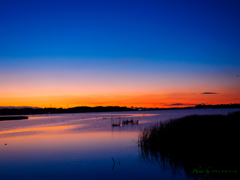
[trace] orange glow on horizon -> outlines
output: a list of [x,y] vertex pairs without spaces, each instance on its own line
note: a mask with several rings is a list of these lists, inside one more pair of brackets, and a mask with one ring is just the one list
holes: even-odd
[[25,106],[45,108],[53,107],[54,108],[66,108],[82,106],[87,106],[91,107],[100,106],[108,106],[143,107],[149,108],[152,107],[166,108],[171,107],[183,107],[194,106],[197,104],[219,104],[240,103],[240,92],[224,93],[215,94],[187,93],[183,92],[183,93],[156,94],[118,95],[101,95],[69,96],[50,96],[28,97],[4,98],[0,98],[1,106]]
[[[105,73],[105,71],[100,73],[88,71],[79,72],[77,71],[69,71],[66,75],[59,71],[52,73],[47,71],[46,74],[39,72],[24,72],[20,75],[14,74],[8,74],[7,78],[0,77],[1,82],[0,95],[0,106],[25,106],[47,108],[51,107],[60,108],[67,108],[81,106],[87,106],[91,107],[100,106],[107,106],[148,107],[146,108],[154,107],[164,108],[171,107],[183,107],[194,106],[201,103],[210,104],[219,104],[240,103],[240,87],[239,78],[233,78],[220,73],[218,76],[203,74],[193,74],[192,76],[184,73],[176,75],[167,72],[158,74],[153,74],[129,73],[111,72]],[[217,94],[201,94],[204,92],[214,92]]]

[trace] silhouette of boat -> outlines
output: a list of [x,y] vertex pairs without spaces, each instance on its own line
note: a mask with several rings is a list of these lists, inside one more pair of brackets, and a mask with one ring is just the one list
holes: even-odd
[[131,120],[122,121],[122,125],[134,124],[138,124],[139,120],[135,121],[134,122],[132,118]]
[[119,126],[120,126],[121,122],[120,124],[121,121],[119,119],[119,122],[115,123],[114,124],[114,120],[112,116],[111,118],[111,123],[112,127]]
[[137,121],[133,121],[132,124],[138,124],[139,120],[135,120]]

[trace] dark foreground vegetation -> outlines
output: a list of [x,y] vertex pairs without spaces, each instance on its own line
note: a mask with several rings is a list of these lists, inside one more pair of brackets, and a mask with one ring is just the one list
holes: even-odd
[[239,179],[239,155],[240,151],[239,142],[240,133],[239,129],[240,111],[225,116],[223,115],[197,115],[189,116],[178,119],[167,121],[156,125],[144,130],[139,137],[138,143],[141,160],[156,163],[166,168],[172,168],[173,173],[180,172],[180,170],[184,170],[188,178],[198,179],[196,178],[207,179]]
[[0,121],[13,120],[17,120],[28,119],[28,117],[26,116],[15,116],[1,117],[0,115]]

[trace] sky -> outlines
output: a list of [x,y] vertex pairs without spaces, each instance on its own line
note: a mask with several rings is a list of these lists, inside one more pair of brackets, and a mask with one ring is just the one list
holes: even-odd
[[42,0],[26,1],[0,0],[0,106],[62,107],[63,108],[79,106],[113,106],[156,107],[177,107],[194,106],[198,104],[217,104],[240,103],[240,5],[240,1],[207,0],[183,1],[172,0],[164,1],[150,0],[146,1],[116,0],[97,1],[85,0],[56,0]]

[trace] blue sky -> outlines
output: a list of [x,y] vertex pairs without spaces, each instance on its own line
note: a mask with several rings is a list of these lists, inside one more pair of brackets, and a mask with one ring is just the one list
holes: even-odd
[[175,59],[181,61],[206,61],[210,62],[223,61],[239,62],[240,22],[239,24],[240,15],[239,11],[240,1],[144,1],[39,1],[1,1],[0,12],[1,31],[0,38],[1,57],[38,57],[61,56],[65,57],[124,58],[143,58],[155,60],[170,60]]
[[[39,77],[47,78],[44,74],[49,76],[63,72],[70,78],[87,74],[93,78],[97,76],[105,78],[109,76],[119,79],[124,74],[122,78],[129,76],[140,77],[148,79],[155,79],[153,86],[157,83],[158,78],[169,78],[169,83],[175,77],[195,77],[203,81],[211,79],[222,87],[230,83],[231,87],[239,81],[234,78],[239,74],[240,64],[240,1],[202,1],[150,1],[95,1],[67,0],[49,1],[42,0],[26,1],[0,0],[0,7],[0,76],[0,83],[4,84],[7,81],[17,81],[19,76],[31,76],[35,73]],[[81,71],[81,73],[72,73],[76,71]],[[205,89],[210,92],[211,87]],[[89,82],[95,83],[94,79]]]

